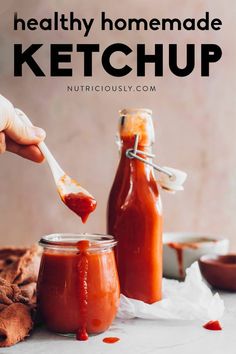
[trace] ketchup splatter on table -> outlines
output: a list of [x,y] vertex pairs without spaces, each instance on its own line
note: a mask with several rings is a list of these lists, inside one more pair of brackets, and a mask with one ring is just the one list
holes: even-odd
[[207,329],[208,330],[213,330],[215,331],[222,330],[222,327],[219,321],[217,320],[215,321],[211,321],[207,322],[204,326],[203,324],[203,328]]
[[87,323],[86,322],[87,315],[88,295],[88,286],[87,282],[88,268],[88,259],[87,257],[88,253],[88,249],[90,246],[90,242],[87,240],[82,240],[78,242],[77,242],[76,246],[79,252],[78,253],[78,294],[79,308],[81,316],[81,324],[76,333],[76,339],[82,341],[88,340],[88,335],[86,327]]
[[94,198],[89,196],[82,193],[72,193],[64,195],[63,200],[67,207],[77,214],[77,215],[81,217],[83,223],[85,223],[90,213],[93,212],[96,207],[96,202]]
[[107,337],[103,339],[103,342],[109,344],[113,344],[119,341],[121,339],[117,337]]

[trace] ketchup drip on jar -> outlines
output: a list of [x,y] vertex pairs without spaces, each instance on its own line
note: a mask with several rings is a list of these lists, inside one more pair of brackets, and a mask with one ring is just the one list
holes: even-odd
[[82,240],[77,242],[76,246],[79,252],[78,253],[78,291],[79,311],[81,319],[80,321],[80,325],[76,332],[76,339],[82,341],[88,340],[87,325],[86,320],[87,316],[88,296],[88,284],[87,280],[88,272],[88,249],[90,246],[89,240]]
[[96,202],[94,198],[82,193],[69,193],[71,194],[66,194],[63,198],[64,203],[68,206],[67,207],[77,214],[77,215],[81,217],[83,223],[85,223],[90,213],[94,211],[96,207]]

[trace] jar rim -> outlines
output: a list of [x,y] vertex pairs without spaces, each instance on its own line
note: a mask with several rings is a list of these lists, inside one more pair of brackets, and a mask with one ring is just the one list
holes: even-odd
[[88,247],[88,251],[94,251],[105,250],[114,247],[117,243],[113,236],[104,234],[92,233],[56,233],[52,234],[46,235],[39,240],[39,245],[46,249],[61,250],[74,251],[78,251],[76,244],[77,242],[85,240],[90,242],[90,246]]
[[132,108],[125,108],[121,110],[119,110],[119,115],[121,116],[125,116],[125,115],[141,113],[141,114],[145,113],[144,114],[152,115],[152,110],[147,108],[134,108],[130,107]]

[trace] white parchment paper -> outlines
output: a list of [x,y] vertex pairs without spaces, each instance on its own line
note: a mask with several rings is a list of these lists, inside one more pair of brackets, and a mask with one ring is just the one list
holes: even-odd
[[139,318],[146,319],[169,319],[192,320],[200,320],[204,321],[220,319],[223,315],[224,311],[224,303],[217,292],[214,295],[210,289],[203,280],[199,268],[198,263],[194,262],[186,271],[187,274],[184,282],[180,282],[175,280],[163,279],[163,298],[161,301],[151,304],[147,304],[141,301],[128,298],[121,294],[120,305],[118,312],[117,317],[123,319]]

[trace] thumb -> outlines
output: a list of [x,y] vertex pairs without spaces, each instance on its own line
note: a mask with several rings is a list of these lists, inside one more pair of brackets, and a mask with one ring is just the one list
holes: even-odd
[[0,111],[1,109],[0,118],[0,131],[4,130],[5,134],[17,143],[25,145],[37,144],[42,141],[45,137],[45,133],[43,129],[33,126],[33,127],[25,125],[20,119],[17,115],[13,106],[9,101],[2,96],[0,96]]

